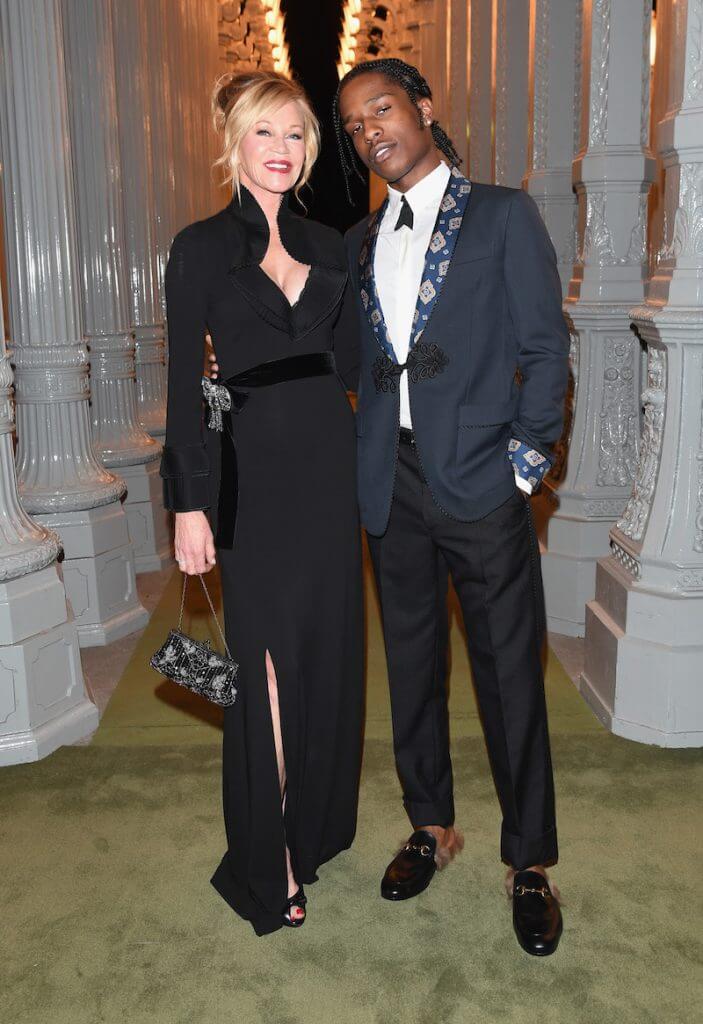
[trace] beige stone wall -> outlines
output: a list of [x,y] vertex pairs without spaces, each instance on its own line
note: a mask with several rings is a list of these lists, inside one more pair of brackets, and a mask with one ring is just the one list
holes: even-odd
[[289,75],[288,49],[285,40],[283,15],[280,10],[280,0],[218,0],[219,53],[222,71],[275,70]]

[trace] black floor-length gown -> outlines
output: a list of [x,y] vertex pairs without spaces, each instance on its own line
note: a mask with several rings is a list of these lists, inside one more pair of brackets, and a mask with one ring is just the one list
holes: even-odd
[[[220,509],[216,532],[227,638],[233,656],[240,665],[237,702],[224,715],[223,789],[228,849],[211,880],[221,896],[262,935],[278,928],[287,894],[285,848],[288,844],[298,883],[313,883],[319,866],[350,845],[355,834],[361,741],[363,639],[360,542],[357,507],[354,421],[343,381],[352,385],[357,361],[357,325],[342,239],[337,232],[293,214],[285,196],[278,217],[281,240],[292,258],[312,267],[303,291],[293,306],[260,266],[270,240],[265,214],[244,187],[225,210],[180,232],[173,242],[166,278],[170,360],[167,433],[162,464],[166,504],[171,510]],[[310,353],[334,352],[337,373],[287,380],[267,386],[244,388],[220,435],[205,429],[201,396],[204,332],[211,334],[223,382],[254,368]],[[282,810],[265,664],[268,649],[276,669],[287,780],[285,816]]]

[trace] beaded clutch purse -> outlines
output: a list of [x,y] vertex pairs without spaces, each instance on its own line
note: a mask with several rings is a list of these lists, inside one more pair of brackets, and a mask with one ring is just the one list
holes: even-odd
[[184,576],[180,613],[177,628],[170,631],[164,644],[150,659],[151,666],[172,681],[222,707],[233,706],[237,695],[235,684],[239,665],[233,661],[203,577],[199,576],[227,656],[211,649],[209,641],[201,642],[186,635],[181,630],[188,576]]

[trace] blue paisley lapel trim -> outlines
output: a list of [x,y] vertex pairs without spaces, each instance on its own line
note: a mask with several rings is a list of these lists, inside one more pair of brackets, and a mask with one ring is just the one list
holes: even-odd
[[[418,342],[438,301],[454,252],[471,191],[471,182],[453,167],[438,213],[425,259],[422,280],[413,317],[411,348]],[[371,217],[359,255],[361,298],[369,323],[382,351],[396,365],[397,359],[384,318],[376,286],[374,271],[374,260],[379,228],[388,203],[387,199]]]
[[383,352],[392,362],[397,363],[397,359],[389,336],[376,286],[374,271],[374,259],[379,229],[388,204],[387,198],[377,211],[371,216],[359,255],[360,279],[360,295],[365,312],[373,333]]
[[453,166],[447,187],[441,203],[425,259],[423,274],[413,318],[411,348],[416,345],[427,325],[439,299],[452,259],[471,192],[471,182],[460,173],[457,168]]

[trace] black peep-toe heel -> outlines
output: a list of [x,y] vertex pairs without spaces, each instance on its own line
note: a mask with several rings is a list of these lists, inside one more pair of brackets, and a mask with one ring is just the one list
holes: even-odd
[[305,913],[300,919],[294,919],[291,915],[291,911],[294,906],[299,907],[304,910],[307,900],[302,886],[296,893],[286,901],[282,914],[284,925],[294,928],[302,927],[306,919]]

